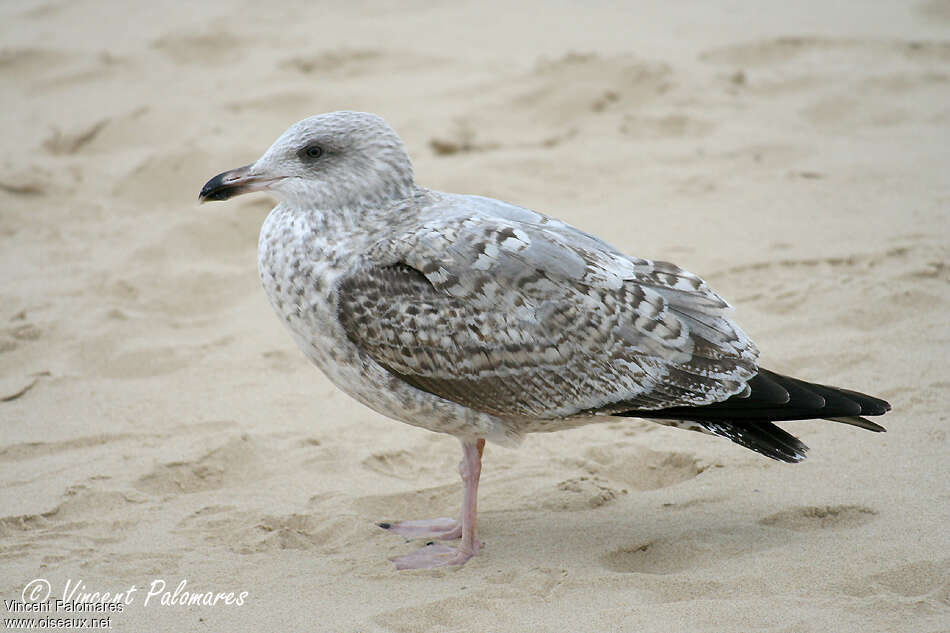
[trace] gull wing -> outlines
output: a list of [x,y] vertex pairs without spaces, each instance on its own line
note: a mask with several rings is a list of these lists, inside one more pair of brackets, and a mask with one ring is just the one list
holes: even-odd
[[559,222],[528,212],[538,219],[489,216],[483,213],[434,218],[377,242],[360,262],[340,279],[337,287],[338,317],[349,339],[368,357],[413,386],[475,410],[507,418],[551,419],[635,409],[647,410],[719,402],[745,390],[747,381],[756,373],[757,348],[729,317],[729,306],[699,278],[671,264],[626,257],[599,240]]

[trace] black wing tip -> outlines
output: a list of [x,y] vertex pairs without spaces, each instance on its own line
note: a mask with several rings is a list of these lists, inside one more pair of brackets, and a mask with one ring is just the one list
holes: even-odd
[[[734,396],[722,401],[706,405],[683,405],[654,410],[634,409],[616,415],[715,422],[730,422],[766,420],[773,422],[814,419],[852,418],[882,415],[891,409],[890,404],[884,400],[854,391],[812,383],[760,369],[759,373],[748,381],[749,393]],[[880,432],[883,428],[872,423],[853,425]]]
[[892,406],[888,401],[850,390],[844,389],[839,389],[843,394],[859,403],[862,409],[861,415],[877,416],[882,415],[892,410]]
[[780,462],[796,464],[804,461],[807,457],[809,447],[796,438],[792,438],[795,439],[795,444],[790,446],[785,446],[780,449],[767,452],[754,448],[752,450],[764,456]]
[[804,451],[790,456],[787,459],[783,458],[779,458],[779,461],[782,461],[786,463],[799,463],[803,461],[807,458],[807,446]]
[[886,432],[886,428],[861,416],[847,416],[845,417],[830,417],[825,419],[836,422],[846,424],[874,432]]
[[770,422],[763,420],[754,421],[742,420],[744,421],[708,422],[699,423],[712,433],[728,439],[742,446],[772,459],[788,463],[798,463],[806,459],[809,448],[802,441]]

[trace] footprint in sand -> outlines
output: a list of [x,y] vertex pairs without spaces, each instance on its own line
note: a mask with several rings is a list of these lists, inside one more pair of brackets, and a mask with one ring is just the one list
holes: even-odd
[[[54,192],[64,193],[72,190],[65,180],[55,178],[52,171],[36,163],[4,161],[0,169],[0,191],[16,196],[28,197],[45,195]],[[18,231],[17,227],[9,225],[0,229],[0,235],[12,237]]]
[[140,477],[134,484],[135,488],[144,492],[157,495],[176,494],[187,494],[239,486],[247,482],[260,480],[268,469],[268,464],[277,457],[277,452],[265,446],[260,439],[243,435],[233,439],[193,460],[171,462],[157,465],[152,471]]
[[950,0],[927,0],[916,5],[916,9],[919,15],[928,23],[939,22],[950,25]]
[[342,550],[349,541],[365,539],[368,532],[365,521],[356,516],[326,516],[319,514],[292,514],[281,516],[262,516],[255,524],[244,529],[235,534],[231,548],[241,553],[273,552],[283,550],[313,550],[328,555]]
[[594,476],[581,476],[567,479],[557,484],[557,492],[551,494],[541,503],[540,508],[544,510],[565,511],[571,512],[597,508],[611,503],[621,495],[627,494],[628,490],[619,488],[614,484],[602,478]]
[[709,564],[719,555],[711,544],[695,540],[658,539],[646,543],[618,548],[606,554],[603,558],[603,566],[608,570],[621,573],[672,574]]
[[0,78],[25,82],[33,79],[45,72],[54,70],[58,68],[69,59],[69,55],[63,52],[55,50],[34,48],[6,48],[0,51]]
[[248,42],[226,31],[215,31],[206,33],[178,33],[166,35],[152,42],[152,47],[166,55],[175,62],[182,65],[209,65],[232,64],[240,62],[251,48]]
[[936,560],[922,560],[891,567],[885,571],[855,579],[842,586],[844,593],[856,597],[881,596],[890,595],[900,599],[930,602],[936,607],[950,608],[950,558],[939,558]]
[[288,550],[303,550],[329,554],[340,550],[355,540],[365,540],[371,532],[363,519],[355,516],[333,516],[335,512],[325,509],[319,512],[273,515],[256,513],[231,505],[213,505],[203,507],[183,519],[175,530],[199,541],[205,546],[219,545],[239,554],[250,554]]
[[454,474],[457,460],[440,444],[422,444],[406,449],[376,451],[362,461],[361,465],[365,468],[376,473],[401,480],[415,481],[428,478],[437,478],[448,473]]
[[0,462],[31,460],[72,451],[100,447],[106,450],[114,450],[114,444],[136,440],[141,440],[152,436],[145,434],[122,433],[112,434],[102,434],[76,437],[68,440],[44,442],[38,441],[9,444],[0,448]]
[[709,135],[717,125],[711,121],[702,119],[683,113],[669,113],[660,115],[632,114],[625,114],[620,128],[620,132],[633,138],[642,139],[686,138],[697,139]]
[[538,509],[564,511],[581,511],[599,507],[612,503],[631,490],[652,490],[671,486],[698,476],[706,468],[690,455],[676,452],[654,451],[629,443],[618,443],[614,445],[594,447],[585,451],[583,459],[564,460],[565,466],[582,470],[585,474],[568,478],[545,490],[540,498],[536,499]]
[[104,523],[113,526],[127,513],[130,504],[137,504],[145,502],[145,498],[137,493],[129,491],[103,490],[84,484],[70,487],[62,496],[62,500],[51,510],[37,514],[0,517],[0,536],[5,537],[26,539],[28,546],[32,546],[34,542],[72,535],[81,530],[90,530],[94,533],[102,533],[99,529]]
[[[774,39],[744,43],[711,50],[700,55],[701,60],[716,64],[728,65],[743,77],[742,86],[754,96],[779,98],[785,100],[797,93],[803,98],[797,110],[803,122],[838,135],[859,130],[896,127],[911,121],[927,120],[937,123],[945,121],[945,110],[940,104],[945,102],[950,79],[946,70],[950,55],[950,44],[942,42],[878,39],[809,37],[783,37]],[[857,64],[874,70],[860,77],[841,74],[840,67],[852,67]]]
[[[560,58],[539,60],[532,69],[514,71],[508,76],[477,83],[464,90],[468,110],[458,112],[453,120],[444,122],[445,129],[431,139],[430,145],[438,155],[447,155],[512,147],[533,148],[552,148],[578,136],[587,125],[603,125],[615,130],[619,127],[621,113],[635,111],[660,98],[670,88],[672,71],[666,64],[651,62],[630,55],[605,57],[590,53],[570,53]],[[477,137],[468,131],[477,130]]]
[[611,446],[595,447],[587,450],[584,455],[583,469],[592,475],[600,476],[635,490],[652,490],[668,487],[693,478],[702,473],[706,467],[690,454],[667,451],[655,451],[630,443],[619,443]]
[[[622,573],[673,574],[690,569],[712,566],[722,559],[756,555],[763,550],[787,545],[788,534],[770,530],[764,535],[762,529],[750,524],[743,524],[725,529],[682,533],[670,538],[663,538],[616,548],[603,556],[603,566],[609,570]],[[809,532],[825,530],[854,529],[871,521],[877,516],[877,511],[859,504],[817,507],[796,507],[773,514],[758,521],[759,526],[799,532]]]
[[785,36],[772,39],[747,42],[709,50],[700,54],[700,60],[716,63],[750,67],[790,66],[801,62],[803,57],[819,62],[818,69],[829,66],[829,58],[849,56],[865,60],[870,56],[880,60],[885,59],[910,60],[917,63],[944,62],[950,60],[950,42],[936,41],[920,41],[893,39],[875,39]]
[[870,522],[879,513],[875,510],[861,505],[838,505],[834,506],[816,506],[798,507],[782,511],[771,515],[760,520],[761,525],[799,532],[834,529],[855,528]]
[[337,50],[325,51],[309,55],[294,56],[279,63],[278,67],[307,75],[345,74],[349,76],[365,74],[376,70],[382,61],[387,67],[391,67],[394,60],[389,57],[399,57],[398,53],[391,56],[377,50],[364,49],[362,50]]
[[42,336],[42,329],[35,324],[26,320],[26,313],[23,311],[11,319],[11,325],[0,329],[0,353],[9,352],[15,350],[23,344],[27,344],[39,340]]

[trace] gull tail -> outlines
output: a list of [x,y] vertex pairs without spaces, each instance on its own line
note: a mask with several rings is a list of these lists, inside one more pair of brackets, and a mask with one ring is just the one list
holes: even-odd
[[785,462],[797,462],[804,459],[809,447],[771,422],[812,419],[825,419],[855,426],[875,432],[886,431],[883,427],[863,417],[882,415],[891,409],[890,404],[883,400],[855,391],[806,382],[763,369],[748,382],[748,390],[721,402],[699,406],[680,406],[651,411],[635,409],[612,415],[690,422],[686,426],[724,437],[768,457]]

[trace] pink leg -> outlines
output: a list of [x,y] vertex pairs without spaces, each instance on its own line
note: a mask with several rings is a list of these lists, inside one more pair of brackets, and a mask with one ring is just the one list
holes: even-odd
[[[411,554],[392,559],[395,563],[397,569],[421,569],[464,564],[468,559],[477,554],[482,544],[477,538],[477,491],[481,468],[481,459],[485,443],[484,439],[462,441],[463,455],[459,468],[463,483],[460,534],[461,540],[458,549],[440,544],[430,544]],[[442,538],[459,538],[455,536],[445,536],[455,533],[456,528],[448,524],[446,519],[438,519],[428,522],[406,522],[428,527],[444,525],[447,529],[440,532]]]
[[377,525],[394,533],[411,538],[435,538],[445,540],[457,539],[461,537],[462,531],[460,522],[447,516],[434,519],[403,521],[393,523],[380,521]]

